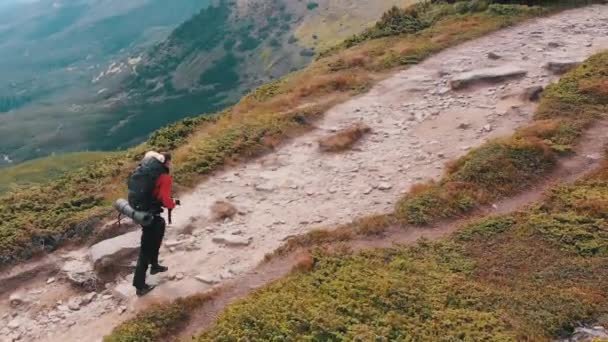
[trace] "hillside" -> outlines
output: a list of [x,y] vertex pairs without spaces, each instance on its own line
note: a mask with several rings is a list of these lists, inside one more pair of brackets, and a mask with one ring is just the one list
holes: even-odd
[[[606,5],[569,9],[466,2],[426,4],[388,10],[375,25],[320,56],[306,68],[256,89],[224,112],[183,120],[155,132],[145,143],[49,182],[0,196],[0,263],[10,265],[46,251],[54,253],[6,270],[0,280],[0,311],[11,313],[0,319],[0,329],[11,338],[38,341],[98,340],[118,324],[106,341],[217,340],[381,339],[542,340],[569,336],[578,324],[602,323],[606,310],[603,266],[605,257],[603,144],[607,142],[606,99]],[[129,276],[141,233],[101,222],[108,217],[110,201],[124,194],[124,178],[147,149],[172,150],[174,157],[173,173],[184,205],[176,210],[162,250],[163,261],[171,271],[148,279],[159,286],[147,297],[135,298]],[[403,247],[354,254],[352,250],[390,247],[399,242]],[[216,203],[233,208],[222,213]],[[461,230],[478,216],[483,220]],[[434,241],[413,245],[421,237]]]
[[[86,139],[86,132],[97,120],[94,113],[84,111],[82,104],[95,100],[95,95],[100,89],[90,83],[111,61],[138,54],[167,37],[174,28],[208,4],[208,0],[183,0],[169,3],[157,0],[135,0],[126,2],[113,0],[83,0],[67,1],[41,0],[37,1],[6,1],[0,9],[0,72],[3,76],[0,82],[0,155],[6,154],[15,162],[39,156],[47,156],[62,150],[78,151],[78,145],[71,145],[74,141]],[[0,160],[0,167],[4,164],[5,160]]]
[[[141,141],[147,134],[155,129],[192,114],[213,113],[235,103],[248,92],[256,87],[306,66],[326,43],[335,43],[372,24],[386,9],[395,4],[406,3],[402,0],[389,0],[365,3],[354,3],[350,1],[322,1],[316,2],[271,0],[239,1],[222,1],[217,2],[177,28],[166,41],[152,48],[133,72],[123,81],[117,93],[105,100],[112,112],[130,113],[127,119],[120,121],[120,125],[109,128],[111,140],[105,145],[98,141],[95,147],[112,148],[118,144],[123,147]],[[329,24],[318,25],[319,21],[324,23],[335,22],[337,13],[344,13],[338,27],[327,31]]]
[[[217,0],[207,9],[208,1],[171,4],[177,8],[164,8],[155,2],[106,7],[119,11],[126,6],[124,15],[115,15],[90,23],[77,22],[49,38],[49,42],[60,48],[52,55],[27,50],[29,55],[44,56],[44,63],[32,58],[27,69],[8,60],[13,70],[28,70],[46,63],[50,65],[36,82],[26,84],[17,90],[20,95],[8,95],[0,103],[6,110],[32,104],[4,115],[7,124],[0,128],[0,152],[16,162],[57,153],[91,150],[112,150],[130,147],[143,141],[153,131],[187,116],[215,112],[235,103],[246,93],[255,87],[307,65],[326,43],[339,41],[369,25],[392,5],[407,2],[402,0],[388,0],[366,3],[355,3],[346,0],[313,2],[266,0],[241,1]],[[168,33],[159,21],[170,22],[187,9],[188,5],[206,8],[174,30],[163,42],[157,43],[159,38]],[[334,22],[337,13],[342,13],[339,26],[325,32],[312,29],[319,21]],[[72,15],[78,18],[99,16],[97,7],[82,13],[79,6]],[[131,45],[136,33],[139,44],[134,50]],[[132,19],[136,14],[149,19],[142,21]],[[33,89],[45,83],[39,94]],[[49,49],[42,43],[35,48]],[[109,37],[101,41],[90,37]],[[28,92],[20,92],[24,86]],[[72,42],[69,49],[64,45]],[[49,82],[55,84],[51,90]]]

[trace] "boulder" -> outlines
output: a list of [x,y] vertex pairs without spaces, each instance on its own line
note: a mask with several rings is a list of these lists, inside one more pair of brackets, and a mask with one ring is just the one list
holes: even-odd
[[498,67],[480,69],[462,73],[455,76],[450,82],[451,88],[455,90],[462,89],[474,84],[484,82],[488,83],[491,82],[493,83],[502,81],[507,79],[521,77],[526,75],[528,71],[515,66],[507,65]]
[[545,69],[548,70],[557,75],[563,74],[574,68],[582,63],[582,60],[569,60],[564,59],[560,60],[555,60],[547,62],[544,66]]
[[90,247],[89,255],[95,269],[99,270],[118,263],[121,261],[134,255],[138,252],[140,245],[141,231],[134,231],[106,240],[102,241]]
[[229,235],[219,235],[212,238],[212,242],[220,244],[224,244],[228,246],[248,246],[251,242],[251,238],[247,238],[239,236]]

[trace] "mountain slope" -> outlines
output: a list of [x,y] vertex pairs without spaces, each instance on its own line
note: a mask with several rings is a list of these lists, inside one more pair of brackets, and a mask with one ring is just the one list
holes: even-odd
[[[124,148],[140,142],[153,130],[187,116],[218,111],[234,103],[248,91],[257,86],[305,66],[313,59],[314,54],[325,46],[325,42],[339,41],[354,32],[358,32],[378,18],[391,5],[409,2],[402,0],[388,0],[366,3],[348,0],[307,2],[303,1],[257,0],[240,1],[216,0],[212,5],[178,27],[166,40],[143,53],[113,59],[102,68],[96,68],[94,74],[87,73],[92,85],[73,91],[72,96],[3,115],[8,125],[0,128],[1,141],[0,153],[8,155],[12,160],[19,161],[58,152]],[[5,107],[21,105],[31,99],[10,97],[5,100]],[[342,26],[334,28],[327,24],[337,13],[343,13]],[[112,17],[113,22],[108,24],[122,29],[128,25]]]
[[166,38],[175,27],[207,5],[210,0],[183,0],[168,3],[160,0],[137,0],[129,1],[107,0],[85,0],[63,1],[41,0],[9,3],[0,8],[0,73],[4,76],[0,80],[0,153],[10,155],[12,160],[18,161],[51,154],[62,149],[78,150],[80,146],[73,143],[86,139],[82,131],[83,127],[94,124],[94,116],[79,109],[79,103],[93,99],[91,79],[98,74],[101,66],[110,60],[132,55]]

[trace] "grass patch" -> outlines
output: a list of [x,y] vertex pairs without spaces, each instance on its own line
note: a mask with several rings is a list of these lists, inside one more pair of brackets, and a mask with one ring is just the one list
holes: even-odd
[[548,87],[536,113],[532,124],[519,130],[510,138],[491,141],[472,151],[461,158],[449,164],[446,173],[440,182],[417,185],[396,204],[396,215],[403,221],[418,225],[430,224],[439,220],[463,216],[480,206],[505,196],[510,196],[534,183],[552,170],[559,155],[570,152],[585,128],[607,113],[608,105],[606,98],[600,90],[608,73],[608,51],[593,56],[566,75],[558,82]]
[[[366,90],[375,82],[397,68],[418,62],[438,51],[543,13],[538,7],[513,6],[509,5],[468,6],[465,11],[461,2],[453,4],[416,5],[415,10],[427,23],[416,32],[400,29],[410,21],[404,17],[411,9],[385,15],[378,27],[385,33],[368,35],[349,48],[343,45],[321,57],[304,70],[295,73],[252,92],[233,107],[213,116],[187,119],[162,129],[152,135],[149,142],[115,155],[106,161],[95,163],[47,183],[0,195],[0,265],[5,265],[31,256],[37,252],[54,250],[66,239],[88,236],[97,222],[111,211],[110,202],[125,192],[124,180],[145,150],[152,148],[172,151],[174,156],[174,174],[178,185],[185,187],[193,185],[203,177],[235,161],[250,158],[271,150],[283,141],[312,127],[311,123],[335,103]],[[585,84],[585,94],[601,94],[604,84]]]
[[214,298],[218,293],[216,290],[206,294],[191,296],[187,298],[182,298],[170,303],[165,303],[157,304],[147,309],[131,319],[124,322],[115,329],[112,334],[103,339],[104,342],[130,342],[157,341],[163,338],[171,336],[187,323],[193,309]]
[[[494,341],[549,340],[570,334],[579,322],[598,320],[608,313],[608,269],[604,268],[608,258],[606,220],[602,215],[582,216],[572,212],[565,213],[557,201],[571,202],[571,195],[584,188],[608,197],[608,190],[600,173],[571,186],[557,188],[557,193],[543,204],[526,212],[504,216],[487,218],[466,227],[449,240],[434,243],[422,242],[415,246],[372,251],[356,254],[345,252],[315,254],[312,269],[293,274],[262,289],[230,306],[219,318],[215,326],[198,337],[196,341],[350,340],[369,341],[415,340],[464,341],[490,340]],[[602,172],[608,172],[608,163]]]
[[83,167],[112,155],[112,153],[106,152],[80,152],[54,156],[30,161],[19,164],[15,166],[3,168],[0,169],[0,194],[8,191],[12,188],[19,188],[44,183],[60,177],[66,173]]

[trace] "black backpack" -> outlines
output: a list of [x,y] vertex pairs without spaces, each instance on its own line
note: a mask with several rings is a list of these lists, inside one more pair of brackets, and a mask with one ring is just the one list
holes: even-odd
[[157,214],[162,212],[162,205],[154,196],[154,191],[157,179],[163,174],[168,173],[168,169],[159,161],[155,158],[145,158],[129,177],[127,182],[128,190],[128,201],[130,206],[137,211],[142,211]]

